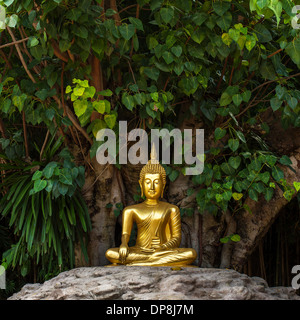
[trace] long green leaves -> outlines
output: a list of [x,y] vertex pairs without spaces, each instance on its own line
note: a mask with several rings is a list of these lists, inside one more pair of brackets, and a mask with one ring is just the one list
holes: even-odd
[[[85,256],[88,259],[85,246],[87,238],[87,234],[91,229],[91,224],[87,208],[78,188],[70,185],[73,189],[71,195],[54,194],[52,188],[45,188],[39,191],[32,192],[37,174],[33,174],[28,171],[20,171],[15,166],[15,171],[8,172],[5,177],[4,182],[0,185],[0,189],[4,195],[0,201],[1,215],[9,217],[9,226],[13,229],[18,242],[3,254],[3,258],[8,266],[15,267],[20,264],[23,277],[29,272],[33,262],[45,271],[50,264],[53,268],[57,265],[61,268],[65,268],[74,267],[75,256],[74,251],[74,243],[79,241]],[[75,167],[70,160],[65,162],[71,172]],[[83,175],[84,171],[76,169],[72,177],[76,180],[79,170]],[[55,260],[56,256],[56,264],[50,263],[51,258]],[[47,177],[51,178],[48,165]],[[58,162],[54,167],[59,167]],[[14,168],[11,164],[10,169]],[[56,177],[60,178],[59,173]],[[42,178],[42,170],[40,176]]]

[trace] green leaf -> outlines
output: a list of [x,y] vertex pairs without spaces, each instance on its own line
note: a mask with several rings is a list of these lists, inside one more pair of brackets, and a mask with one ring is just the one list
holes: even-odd
[[157,68],[153,67],[152,68],[148,67],[144,68],[144,73],[151,79],[155,81],[157,81],[159,76],[160,72]]
[[288,156],[284,155],[280,158],[279,162],[284,165],[292,165],[292,162]]
[[274,166],[277,161],[277,157],[273,155],[267,155],[266,158],[267,163],[272,167]]
[[224,244],[228,243],[230,240],[230,238],[228,237],[222,237],[224,238],[220,238],[220,242]]
[[8,8],[11,4],[14,4],[12,3],[16,0],[5,0],[3,1],[4,3]]
[[284,198],[289,201],[291,201],[294,193],[296,191],[293,189],[289,189],[291,190],[286,190],[283,194]]
[[251,91],[249,90],[246,91],[242,93],[242,98],[244,102],[248,102],[250,99],[251,95]]
[[171,182],[174,182],[177,178],[179,175],[179,171],[175,170],[172,170],[171,174],[168,176]]
[[39,44],[39,40],[35,37],[31,36],[32,37],[29,37],[27,45],[29,46],[27,47],[33,47]]
[[47,89],[44,89],[37,91],[35,94],[37,97],[43,101],[47,99],[47,98],[52,96],[56,94],[56,89],[49,90]]
[[75,26],[71,29],[74,34],[83,39],[87,39],[88,37],[88,31],[82,24],[79,26]]
[[198,26],[202,25],[206,20],[209,16],[206,12],[197,12],[197,13],[193,15],[192,19],[194,23]]
[[82,11],[78,8],[72,8],[67,11],[66,18],[72,21],[77,21],[82,14]]
[[18,108],[18,109],[20,113],[23,109],[25,101],[27,97],[26,93],[21,95],[16,95],[12,97],[12,101],[14,105]]
[[293,185],[297,192],[300,190],[300,182],[298,182],[294,181],[293,184]]
[[[271,0],[269,3],[268,8],[270,8],[274,13],[276,17],[277,23],[277,27],[278,27],[280,20],[282,9],[282,3],[279,1]],[[268,1],[266,0],[258,0],[261,1]]]
[[121,24],[123,25],[119,26],[119,30],[122,37],[127,41],[131,39],[135,33],[135,26],[132,24]]
[[182,48],[179,44],[178,46],[175,46],[171,48],[171,52],[177,57],[179,57],[182,53]]
[[221,168],[223,172],[227,175],[231,175],[234,174],[235,170],[232,168],[233,167],[228,164],[230,163],[224,162],[221,164]]
[[174,9],[170,7],[165,7],[167,8],[161,8],[160,13],[160,15],[162,19],[165,23],[168,23],[173,19],[174,15]]
[[243,196],[243,194],[241,193],[233,193],[232,195],[233,199],[237,201],[241,199]]
[[218,128],[215,129],[214,135],[216,140],[219,140],[225,136],[226,132],[226,130],[218,127]]
[[260,180],[264,183],[267,184],[270,178],[270,173],[267,171],[259,175]]
[[245,45],[248,51],[251,51],[254,47],[256,43],[256,38],[254,36],[250,35],[246,35],[246,40]]
[[75,113],[77,116],[78,117],[79,117],[85,113],[88,107],[88,101],[86,100],[81,100],[77,99],[79,100],[74,101],[73,105]]
[[229,29],[228,34],[232,40],[233,39],[235,42],[239,42],[238,41],[240,37],[240,31],[235,29],[231,29],[233,28]]
[[47,185],[47,182],[48,181],[39,179],[35,181],[34,184],[34,191],[37,192],[38,192],[44,189]]
[[231,95],[227,94],[229,93],[225,91],[225,92],[222,93],[219,104],[221,105],[219,106],[225,106],[229,104],[232,100],[232,99]]
[[260,72],[263,78],[270,80],[275,80],[276,78],[276,74],[273,66],[272,63],[267,61],[268,60],[265,60],[261,63],[260,68]]
[[137,18],[131,17],[129,17],[129,21],[130,21],[132,25],[134,25],[137,30],[144,31],[143,24],[141,20]]
[[104,100],[99,100],[101,101],[93,101],[92,103],[93,107],[98,113],[103,114],[105,111],[105,104]]
[[115,114],[109,114],[111,115],[106,115],[104,116],[104,120],[110,129],[113,129],[114,125],[115,127],[116,120],[117,118]]
[[38,170],[33,174],[32,179],[32,181],[34,181],[38,180],[42,177],[43,173],[42,171]]
[[271,107],[274,112],[278,110],[281,107],[282,101],[277,98],[279,97],[273,97],[270,101],[270,103]]
[[[97,135],[98,131],[99,131],[106,128],[107,127],[105,123],[106,122],[101,119],[95,119],[92,123],[93,126],[92,131],[95,138],[97,137]],[[97,148],[98,150],[98,145]]]
[[219,16],[223,16],[226,11],[228,11],[231,5],[230,2],[220,1],[216,2],[213,2],[212,6],[214,10]]
[[223,197],[222,194],[216,194],[215,197],[217,202],[219,202],[223,201]]
[[122,96],[122,102],[126,107],[128,110],[132,111],[132,110],[135,106],[135,102],[133,96],[129,95],[126,93],[125,92]]
[[162,55],[163,58],[167,64],[169,64],[173,62],[174,60],[172,53],[171,53],[167,51],[165,51]]
[[238,149],[239,145],[239,141],[236,139],[229,139],[228,144],[229,148],[234,152]]
[[65,196],[67,193],[69,188],[68,186],[64,184],[59,182],[58,185],[58,190],[61,195]]
[[9,112],[11,108],[12,103],[10,99],[6,99],[3,103],[2,107],[2,111],[5,113],[9,113]]
[[244,143],[246,143],[246,140],[244,134],[240,131],[236,131],[236,133],[239,139]]
[[273,188],[266,188],[266,190],[264,196],[266,200],[266,201],[270,201],[271,200],[273,196],[274,190]]
[[234,242],[239,242],[241,239],[239,235],[238,234],[234,234],[230,236],[230,239]]
[[59,42],[59,47],[61,52],[64,52],[70,49],[71,45],[71,42],[67,40],[63,39],[62,38]]
[[113,95],[113,92],[109,89],[108,89],[98,92],[99,95],[106,96],[108,97]]
[[232,16],[230,12],[227,12],[222,15],[222,16],[218,18],[216,22],[217,22],[217,24],[222,30],[227,31],[231,24],[232,20]]
[[296,107],[298,103],[298,100],[296,98],[289,95],[286,97],[286,100],[289,106],[294,110]]
[[281,86],[282,85],[277,85],[276,88],[276,96],[279,97],[277,98],[281,100],[284,96],[286,92],[286,88]]
[[230,157],[228,161],[231,166],[235,169],[237,169],[239,166],[241,162],[241,157],[239,156],[235,157]]
[[284,174],[283,172],[279,167],[275,166],[272,169],[272,175],[276,182],[277,181],[281,181],[279,180],[284,179]]
[[271,41],[272,40],[272,36],[270,32],[263,24],[259,23],[257,23],[256,25],[255,23],[254,29],[257,36],[259,42],[262,43],[267,43]]
[[199,84],[196,77],[184,77],[186,78],[182,78],[178,83],[178,86],[182,89],[185,94],[188,95],[194,94],[199,86]]
[[64,168],[60,170],[59,179],[60,182],[67,185],[71,185],[73,184],[72,177],[70,170],[66,168]]
[[242,95],[238,94],[234,94],[236,95],[233,95],[232,99],[234,104],[237,106],[239,106],[243,100]]
[[205,39],[206,33],[202,31],[204,30],[198,29],[196,29],[192,34],[191,36],[192,40],[199,44],[203,43],[201,42]]
[[230,46],[231,42],[232,44],[232,39],[229,35],[228,33],[223,33],[222,36],[222,41],[228,46]]
[[250,188],[248,192],[250,198],[253,200],[257,202],[258,200],[258,195],[256,191],[254,189]]
[[7,24],[7,26],[11,28],[15,28],[17,24],[18,20],[18,16],[15,14],[13,14],[8,18],[9,20]]
[[55,162],[52,162],[48,163],[46,167],[43,169],[43,173],[46,178],[49,179],[52,177],[54,170],[57,166],[57,163]]

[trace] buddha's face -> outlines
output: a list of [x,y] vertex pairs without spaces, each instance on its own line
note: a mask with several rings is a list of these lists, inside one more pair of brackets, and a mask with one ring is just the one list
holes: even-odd
[[140,182],[143,193],[147,199],[151,199],[155,200],[159,199],[163,192],[164,187],[162,179],[160,175],[161,174],[147,174],[149,173],[145,174],[144,179]]

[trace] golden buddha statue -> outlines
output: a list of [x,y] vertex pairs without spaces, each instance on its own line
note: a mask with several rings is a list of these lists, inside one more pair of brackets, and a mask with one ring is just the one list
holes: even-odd
[[[123,211],[122,218],[122,233],[121,244],[119,248],[112,248],[106,251],[106,258],[115,265],[121,264],[131,266],[185,266],[190,264],[196,259],[197,255],[195,250],[191,248],[179,248],[181,240],[181,222],[180,211],[177,206],[158,200],[163,194],[166,183],[166,173],[164,169],[156,158],[156,153],[154,145],[151,152],[151,158],[145,166],[141,169],[139,182],[142,192],[146,198],[144,202],[126,207]],[[129,248],[128,245],[134,220],[137,225],[137,237],[135,246]]]

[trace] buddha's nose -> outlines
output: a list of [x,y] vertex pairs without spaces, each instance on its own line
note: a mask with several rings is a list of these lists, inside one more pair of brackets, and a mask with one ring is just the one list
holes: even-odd
[[150,191],[155,191],[155,188],[154,183],[155,182],[151,183]]

